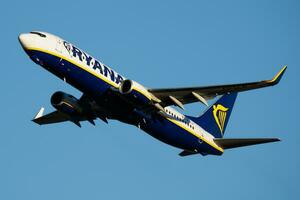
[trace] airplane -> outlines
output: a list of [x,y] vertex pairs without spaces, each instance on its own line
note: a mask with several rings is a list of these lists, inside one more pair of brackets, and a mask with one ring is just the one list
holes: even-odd
[[[82,92],[82,96],[78,99],[71,95],[61,91],[55,92],[51,97],[51,103],[56,111],[44,115],[45,108],[41,108],[32,121],[40,125],[57,123],[69,121],[81,127],[81,121],[87,121],[94,125],[97,118],[106,123],[110,120],[117,120],[137,127],[157,139],[171,146],[181,149],[180,156],[187,156],[196,154],[207,155],[222,155],[226,149],[279,141],[279,138],[223,138],[238,92],[273,86],[279,82],[288,66],[284,66],[272,79],[255,82],[223,85],[177,88],[160,88],[156,89],[148,88],[131,79],[127,79],[109,67],[64,39],[49,33],[37,31],[32,32],[20,34],[18,38],[22,47],[31,60]],[[201,116],[188,116],[180,113],[174,107],[176,106],[183,109],[185,104],[190,104],[198,101],[208,107]],[[219,97],[210,107],[207,101]]]

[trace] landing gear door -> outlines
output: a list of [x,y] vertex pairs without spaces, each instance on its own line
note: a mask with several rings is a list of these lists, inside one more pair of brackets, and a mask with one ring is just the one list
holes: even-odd
[[[63,41],[59,39],[58,38],[55,49],[58,54],[61,55],[62,55],[63,45]],[[61,57],[58,64],[58,65],[62,67],[65,65],[64,62],[64,61]]]

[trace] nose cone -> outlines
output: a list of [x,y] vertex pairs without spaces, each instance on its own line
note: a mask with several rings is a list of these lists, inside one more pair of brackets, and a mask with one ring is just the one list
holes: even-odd
[[33,43],[33,38],[29,35],[31,34],[25,33],[21,33],[23,34],[20,34],[18,38],[20,43],[25,50]]

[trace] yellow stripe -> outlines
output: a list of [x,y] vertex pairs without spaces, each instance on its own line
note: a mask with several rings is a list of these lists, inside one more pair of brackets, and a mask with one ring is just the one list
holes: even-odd
[[226,112],[224,112],[223,115],[222,128],[222,133],[223,131],[226,117]]
[[222,131],[223,133],[224,125],[225,113],[226,112],[222,113]]
[[219,111],[220,113],[220,120],[221,132],[223,132],[223,118],[224,114],[223,116],[224,113],[221,111]]
[[[84,70],[99,78],[109,84],[115,87],[116,88],[118,88],[118,85],[114,82],[108,79],[109,80],[104,79],[100,74],[98,74],[94,71],[93,71],[86,67],[66,57],[60,55],[54,52],[39,48],[29,48],[25,50],[31,50],[43,52],[57,57],[63,59]],[[216,149],[222,152],[224,152],[224,150],[213,142],[211,142],[191,131],[185,126],[179,122],[166,117],[166,119],[170,121],[188,132],[189,133],[204,141],[205,142]],[[134,89],[139,92],[151,100],[151,99],[152,98],[145,94],[141,91],[137,89]]]
[[[224,113],[222,113],[222,127],[224,127],[224,119],[225,119],[225,115],[226,113],[224,112]],[[223,128],[222,128],[223,129]]]
[[204,142],[208,144],[212,147],[222,152],[224,152],[224,150],[215,143],[207,140],[203,137],[200,135],[199,135],[192,131],[187,127],[180,122],[179,122],[176,120],[171,119],[169,118],[165,118],[168,120],[180,127],[185,130],[189,133],[204,141]]
[[280,77],[285,70],[286,70],[287,66],[284,66],[279,72],[273,79],[268,81],[269,82],[275,82],[278,78],[279,77]]
[[[82,69],[99,78],[105,82],[116,88],[118,88],[118,84],[117,84],[109,79],[102,78],[106,76],[102,75],[101,75],[97,73],[89,68],[64,56],[61,55],[54,52],[39,48],[29,48],[25,50],[31,50],[38,51],[49,54],[54,56],[65,60]],[[149,94],[147,94],[137,88],[135,88],[133,89],[140,93],[144,95],[144,96],[150,100],[151,100],[150,92]]]

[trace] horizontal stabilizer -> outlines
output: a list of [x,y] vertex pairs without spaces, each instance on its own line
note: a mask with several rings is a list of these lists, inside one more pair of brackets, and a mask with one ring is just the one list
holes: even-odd
[[183,151],[180,153],[179,152],[179,156],[183,156],[182,157],[191,155],[198,154],[198,152],[194,151],[185,150]]
[[224,149],[227,149],[240,147],[254,145],[266,143],[275,142],[280,141],[280,139],[276,138],[236,138],[232,139],[228,138],[224,139],[225,138],[215,138],[214,141],[217,145]]

